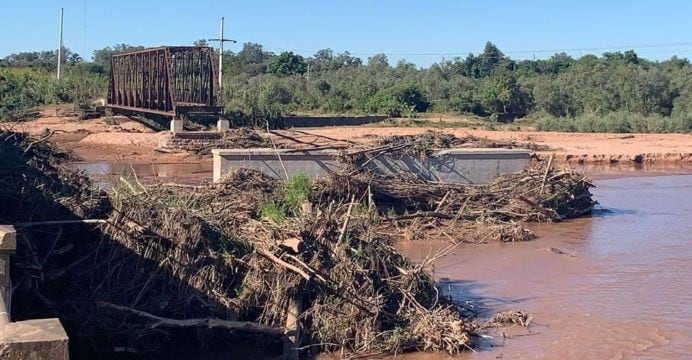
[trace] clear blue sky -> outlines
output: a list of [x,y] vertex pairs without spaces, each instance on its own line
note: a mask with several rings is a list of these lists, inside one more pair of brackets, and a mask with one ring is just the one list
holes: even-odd
[[166,0],[14,0],[4,0],[0,6],[0,57],[19,51],[56,49],[59,7],[65,7],[65,45],[89,60],[93,50],[118,43],[149,46],[164,45],[190,45],[196,39],[218,37],[218,18],[226,16],[226,36],[239,41],[230,50],[239,51],[243,42],[258,42],[274,53],[289,49],[306,56],[328,46],[337,52],[347,50],[365,60],[374,53],[387,53],[392,64],[402,58],[423,66],[460,54],[479,53],[486,41],[491,41],[512,58],[544,58],[559,50],[582,49],[565,51],[576,57],[588,53],[634,49],[644,58],[665,59],[673,55],[692,59],[692,0],[619,1],[593,0],[572,1],[546,0],[476,0],[364,0],[336,1],[298,0],[232,1],[210,0],[184,1]]

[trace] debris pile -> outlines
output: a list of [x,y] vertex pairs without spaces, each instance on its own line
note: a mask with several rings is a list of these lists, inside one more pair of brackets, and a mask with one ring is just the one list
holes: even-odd
[[254,130],[250,128],[234,128],[222,133],[221,143],[219,148],[254,148],[271,147],[272,143],[267,138],[262,136]]
[[[253,170],[236,170],[217,184],[205,186],[142,185],[135,179],[119,179],[107,193],[92,188],[85,176],[65,170],[59,163],[67,158],[41,139],[30,139],[19,133],[0,132],[0,182],[11,185],[0,190],[0,199],[14,207],[0,210],[0,222],[23,224],[19,248],[12,265],[15,288],[14,318],[60,316],[76,348],[91,350],[90,356],[107,355],[120,348],[139,353],[156,352],[181,339],[197,338],[201,343],[211,343],[217,334],[230,332],[271,340],[284,338],[290,351],[342,351],[360,355],[393,354],[411,350],[430,350],[457,353],[472,346],[475,333],[482,327],[467,317],[438,290],[430,270],[433,258],[414,264],[394,250],[393,243],[398,236],[414,238],[447,237],[454,241],[517,241],[532,236],[520,223],[524,221],[554,221],[587,213],[593,205],[587,179],[568,170],[541,165],[485,185],[442,184],[404,176],[380,176],[356,171],[315,180],[302,176],[280,182]],[[67,219],[75,221],[70,225],[50,223]],[[406,151],[412,147],[399,145],[396,149]]]
[[428,130],[420,135],[398,135],[385,137],[377,141],[374,146],[365,153],[372,154],[382,152],[396,152],[411,155],[430,155],[439,150],[459,147],[464,148],[495,148],[518,149],[526,149],[536,151],[548,151],[552,149],[545,145],[538,144],[531,142],[520,142],[513,140],[492,140],[485,138],[472,135],[467,135],[463,137],[458,137],[452,134],[439,131]]
[[44,141],[29,139],[18,133],[2,132],[2,181],[17,187],[0,193],[22,207],[4,208],[0,217],[3,223],[21,224],[19,248],[11,266],[15,288],[13,319],[59,316],[68,332],[75,349],[87,357],[125,351],[143,354],[159,351],[182,339],[196,338],[203,343],[211,341],[218,332],[248,334],[256,338],[280,339],[289,332],[301,331],[292,348],[305,347],[310,351],[339,350],[360,354],[393,353],[417,349],[457,352],[469,348],[478,325],[467,319],[437,291],[428,263],[413,264],[394,250],[391,238],[377,233],[378,214],[352,197],[343,202],[311,201],[320,190],[305,177],[281,183],[252,171],[239,171],[217,185],[203,187],[143,186],[135,180],[121,179],[107,194],[90,188],[88,179],[61,167],[60,160],[68,156],[57,152]]
[[517,325],[528,328],[533,320],[534,316],[521,310],[509,310],[500,312],[493,315],[484,325],[484,327],[500,327],[508,325]]
[[551,222],[590,214],[596,202],[592,198],[589,189],[594,186],[587,178],[566,167],[554,167],[550,164],[539,163],[523,171],[501,176],[489,184],[476,185],[438,182],[422,180],[410,174],[402,173],[384,176],[357,169],[345,174],[333,174],[329,180],[323,180],[323,188],[316,193],[322,198],[328,198],[333,201],[343,201],[350,193],[376,207],[388,226],[388,231],[406,239],[445,239],[468,242],[486,242],[491,240],[508,241],[532,240],[533,234],[522,226],[521,222]]
[[85,120],[97,118],[102,117],[106,112],[106,108],[102,105],[97,102],[79,101],[75,102],[71,108],[61,108],[56,112],[61,116],[72,118],[76,118],[78,120]]
[[210,154],[212,149],[219,148],[263,148],[272,147],[271,141],[267,138],[262,136],[255,131],[249,128],[236,128],[223,132],[186,132],[178,133],[165,139],[157,150],[163,152],[169,152],[186,151],[201,155]]
[[[175,188],[147,188],[132,184],[116,186],[112,200],[114,208],[106,229],[109,236],[144,261],[138,268],[128,268],[121,251],[98,254],[104,263],[103,271],[92,274],[106,284],[114,285],[100,287],[97,298],[111,298],[113,304],[132,304],[132,298],[138,293],[136,306],[101,304],[103,308],[121,316],[134,315],[134,310],[173,319],[200,316],[239,320],[256,324],[251,329],[284,329],[292,306],[302,309],[297,320],[308,343],[323,344],[323,350],[342,349],[359,354],[394,353],[416,349],[457,352],[469,347],[476,325],[461,316],[460,312],[438,294],[434,281],[425,264],[413,264],[394,250],[391,239],[375,231],[378,219],[375,209],[369,210],[356,200],[341,202],[311,202],[313,188],[309,179],[300,177],[283,183],[246,169],[231,174],[221,184],[191,191]],[[127,331],[152,336],[156,330],[151,328],[151,317],[140,316],[141,323],[127,323]],[[150,278],[158,271],[172,274],[180,282],[175,286]],[[132,284],[133,292],[123,291],[116,284]],[[162,302],[166,303],[165,312],[159,307]]]
[[52,220],[57,216],[80,217],[98,216],[103,213],[107,199],[104,192],[92,188],[87,177],[66,168],[61,164],[73,158],[70,154],[58,150],[49,143],[53,132],[48,131],[37,138],[30,137],[26,134],[8,130],[0,126],[0,197],[0,223],[11,224],[16,216],[24,214],[30,216],[27,220],[37,221]]

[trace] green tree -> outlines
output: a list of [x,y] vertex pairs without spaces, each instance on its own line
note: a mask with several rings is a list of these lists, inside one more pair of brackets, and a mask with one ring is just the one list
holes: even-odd
[[381,71],[389,67],[388,57],[384,54],[376,54],[369,58],[368,59],[368,68],[379,71]]
[[303,57],[292,52],[282,52],[279,56],[272,59],[268,66],[268,71],[271,73],[284,76],[290,75],[303,74],[307,71],[307,65]]
[[339,54],[335,57],[335,63],[339,63],[339,67],[343,66],[350,67],[359,67],[363,65],[363,63],[361,59],[360,58],[351,56],[349,52],[347,51],[346,51]]
[[134,46],[126,44],[118,44],[112,47],[106,47],[102,49],[96,50],[93,53],[93,62],[102,67],[107,72],[110,68],[110,64],[112,55],[125,52],[131,51],[135,51],[144,49],[144,46]]
[[491,114],[517,117],[525,115],[527,111],[528,97],[526,93],[521,90],[517,83],[516,79],[511,73],[503,72],[497,72],[491,76],[488,77],[481,83],[480,96],[481,103],[486,112]]
[[426,97],[418,87],[414,85],[399,85],[387,89],[381,90],[371,98],[368,107],[369,111],[375,113],[386,113],[390,115],[397,116],[405,113],[424,112],[431,106]]

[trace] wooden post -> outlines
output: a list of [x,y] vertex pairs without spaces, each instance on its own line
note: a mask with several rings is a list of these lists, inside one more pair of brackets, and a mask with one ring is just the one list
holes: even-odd
[[300,357],[300,353],[299,349],[301,340],[300,337],[301,333],[300,324],[300,316],[302,312],[302,298],[298,296],[294,296],[290,298],[287,310],[285,325],[285,331],[283,355],[283,360],[298,360]]

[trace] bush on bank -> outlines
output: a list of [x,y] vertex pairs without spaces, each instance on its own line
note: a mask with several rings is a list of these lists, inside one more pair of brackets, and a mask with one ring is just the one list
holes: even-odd
[[640,114],[622,111],[608,113],[603,115],[592,114],[582,115],[574,117],[566,117],[544,116],[540,118],[534,123],[537,130],[542,131],[582,132],[631,133],[688,133],[692,132],[692,114],[686,113],[675,113],[670,116],[655,115],[645,116]]

